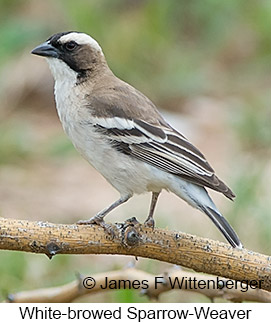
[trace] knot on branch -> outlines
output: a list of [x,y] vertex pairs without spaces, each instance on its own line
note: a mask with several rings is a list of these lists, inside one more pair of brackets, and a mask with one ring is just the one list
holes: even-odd
[[138,246],[141,242],[142,241],[141,236],[139,231],[141,226],[140,225],[140,224],[135,217],[132,218],[125,221],[122,227],[121,234],[121,238],[122,244],[126,247],[133,247]]
[[46,254],[50,260],[51,258],[52,260],[52,257],[61,251],[61,247],[55,242],[49,242],[46,246]]

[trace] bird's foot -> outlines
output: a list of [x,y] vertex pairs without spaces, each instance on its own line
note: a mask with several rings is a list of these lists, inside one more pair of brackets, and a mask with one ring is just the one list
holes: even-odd
[[155,225],[155,222],[153,218],[151,218],[147,219],[144,223],[144,225],[153,229]]
[[80,220],[76,222],[76,224],[81,225],[87,225],[96,224],[102,226],[103,226],[103,223],[105,223],[104,219],[102,217],[94,216],[93,217],[87,220]]
[[111,224],[105,223],[104,219],[103,218],[98,216],[95,216],[87,220],[80,220],[75,223],[78,225],[90,225],[94,224],[98,225],[103,228],[106,232],[107,233],[113,238],[115,237],[115,236],[114,230]]

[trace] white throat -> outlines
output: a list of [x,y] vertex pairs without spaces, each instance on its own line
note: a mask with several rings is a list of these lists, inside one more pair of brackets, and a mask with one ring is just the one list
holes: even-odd
[[50,69],[54,78],[55,82],[67,82],[71,84],[75,85],[77,80],[77,72],[70,68],[66,63],[59,59],[55,58],[46,58],[47,61]]
[[77,89],[76,85],[77,81],[77,73],[73,70],[64,62],[56,58],[47,58],[48,63],[53,76],[55,81],[54,90],[57,112],[64,128],[65,132],[69,135],[69,131],[70,125],[74,117],[73,114],[77,100],[76,102]]

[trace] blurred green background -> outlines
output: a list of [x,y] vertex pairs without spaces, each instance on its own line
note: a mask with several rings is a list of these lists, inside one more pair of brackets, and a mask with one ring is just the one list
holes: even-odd
[[[53,95],[53,81],[44,59],[30,55],[30,50],[56,32],[70,30],[82,31],[90,34],[101,44],[110,66],[116,75],[133,85],[152,99],[167,118],[196,145],[202,150],[218,174],[233,190],[237,196],[235,202],[231,203],[217,193],[212,194],[221,211],[235,228],[247,248],[270,255],[271,247],[271,165],[270,161],[271,153],[271,1],[229,0],[225,1],[207,0],[158,0],[154,1],[132,0],[46,0],[0,0],[0,216],[36,220],[69,223],[88,218],[117,198],[118,194],[79,156],[63,133],[55,111]],[[125,267],[132,258],[116,256],[56,256],[50,262],[46,256],[4,251],[0,251],[0,299],[4,299],[8,293],[24,290],[60,285],[75,279],[75,273],[89,274],[108,271]],[[156,211],[156,225],[225,241],[222,236],[206,218],[174,196],[164,193]],[[120,221],[135,215],[141,222],[146,217],[150,196],[139,197],[118,209],[108,217],[108,221]],[[80,301],[126,302],[153,301],[139,296],[137,291],[113,291],[86,297]],[[204,297],[186,292],[169,292],[162,295],[159,301],[168,302],[193,302],[210,301]],[[170,269],[171,265],[149,260],[138,259],[135,267],[157,274]]]

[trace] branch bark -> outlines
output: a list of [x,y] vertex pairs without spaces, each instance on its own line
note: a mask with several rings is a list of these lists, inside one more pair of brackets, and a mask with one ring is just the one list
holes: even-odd
[[50,258],[57,254],[113,254],[132,255],[136,257],[143,257],[167,262],[190,268],[196,271],[206,273],[239,281],[243,280],[252,281],[261,281],[261,288],[271,292],[271,257],[244,249],[240,250],[234,249],[228,245],[220,242],[183,233],[156,228],[152,229],[138,223],[134,217],[124,223],[112,224],[110,233],[97,225],[75,225],[55,224],[41,221],[35,222],[0,218],[0,249],[13,250],[45,254]]

